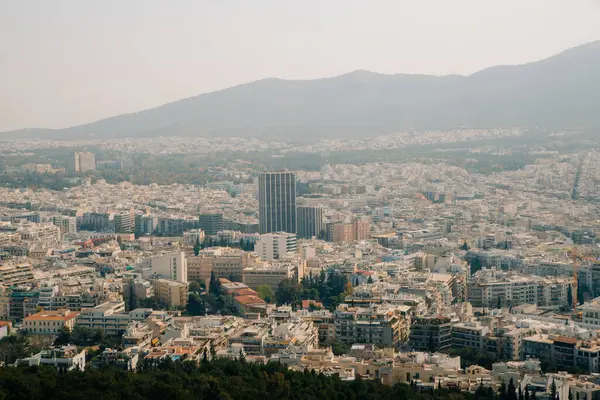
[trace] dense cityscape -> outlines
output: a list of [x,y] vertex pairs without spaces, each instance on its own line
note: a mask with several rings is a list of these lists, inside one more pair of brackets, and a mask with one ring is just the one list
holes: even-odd
[[[498,391],[504,381],[544,396],[592,398],[600,393],[600,267],[597,235],[600,219],[598,184],[599,152],[588,150],[571,152],[554,144],[529,146],[519,153],[524,165],[518,168],[500,166],[493,172],[478,171],[440,157],[399,161],[327,164],[309,169],[264,171],[264,164],[253,161],[252,154],[265,148],[286,152],[367,151],[361,142],[295,147],[291,144],[258,144],[244,149],[248,160],[237,154],[230,165],[206,167],[207,183],[136,184],[126,180],[109,184],[101,172],[126,170],[128,158],[102,159],[91,151],[72,151],[90,143],[12,141],[3,143],[5,177],[15,180],[42,178],[34,187],[0,187],[0,280],[1,360],[5,366],[49,365],[65,371],[115,367],[130,371],[164,362],[228,359],[260,364],[276,363],[292,371],[310,370],[346,381],[369,378],[390,386],[403,383],[422,390]],[[426,145],[445,146],[450,136],[468,152],[512,156],[510,145],[467,146],[461,142],[521,136],[521,131],[455,131],[453,136],[432,135]],[[27,151],[60,147],[67,150],[45,164],[29,162]],[[177,154],[178,142],[169,140],[162,153]],[[62,190],[43,187],[57,179],[66,185]],[[137,151],[149,151],[150,141],[137,143]],[[113,148],[117,143],[105,142],[103,148]],[[551,133],[548,141],[565,134]]]
[[91,1],[2,1],[0,18],[0,211],[0,400],[260,400],[600,400],[600,18],[600,2],[548,0],[485,2],[479,0],[281,1]]

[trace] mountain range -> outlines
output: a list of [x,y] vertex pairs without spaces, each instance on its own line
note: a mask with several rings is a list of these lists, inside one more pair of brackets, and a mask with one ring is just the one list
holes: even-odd
[[62,129],[27,129],[2,133],[2,138],[38,138],[64,140],[68,139],[173,136],[219,136],[260,137],[268,139],[297,140],[328,138],[355,138],[411,130],[512,127],[560,129],[574,129],[600,127],[600,40],[572,48],[544,60],[521,65],[491,67],[467,76],[452,75],[440,76],[400,74],[387,75],[361,70],[335,77],[310,80],[265,79],[169,103],[159,107],[134,113],[120,115],[83,125]]

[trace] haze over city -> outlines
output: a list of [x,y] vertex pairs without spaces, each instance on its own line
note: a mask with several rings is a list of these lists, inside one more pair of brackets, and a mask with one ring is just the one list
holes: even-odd
[[312,79],[339,75],[361,69],[388,74],[402,73],[443,75],[472,73],[490,66],[532,62],[599,38],[600,3],[592,0],[575,1],[547,0],[484,2],[475,0],[441,1],[379,1],[375,3],[351,0],[286,2],[200,1],[186,0],[168,4],[153,0],[108,0],[91,4],[73,0],[54,1],[4,1],[0,15],[1,61],[0,131],[27,128],[64,128],[128,112],[134,112],[184,98],[268,77],[291,79]]

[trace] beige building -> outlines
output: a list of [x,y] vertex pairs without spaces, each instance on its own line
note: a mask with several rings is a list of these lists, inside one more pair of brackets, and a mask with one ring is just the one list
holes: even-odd
[[154,296],[159,302],[169,307],[175,308],[186,307],[188,296],[188,284],[183,282],[176,281],[168,279],[157,279],[153,281],[154,291]]
[[250,267],[243,270],[243,282],[250,288],[255,289],[262,285],[268,285],[275,291],[282,280],[286,279],[290,279],[294,277],[294,270],[291,264],[262,267]]
[[23,322],[23,330],[30,334],[57,334],[64,328],[72,330],[75,324],[76,319],[79,314],[78,312],[71,311],[67,309],[55,311],[42,311],[31,315],[25,318]]
[[16,265],[12,265],[0,265],[0,283],[8,286],[30,282],[34,280],[33,270],[31,265],[27,264]]
[[187,257],[187,266],[188,280],[201,280],[207,283],[210,282],[211,272],[214,272],[216,278],[225,278],[235,282],[242,282],[242,271],[252,263],[252,254],[238,249],[234,249],[226,247],[219,247],[202,250],[198,256]]
[[76,152],[74,158],[75,156],[75,171],[78,172],[95,171],[96,167],[95,153],[85,152]]

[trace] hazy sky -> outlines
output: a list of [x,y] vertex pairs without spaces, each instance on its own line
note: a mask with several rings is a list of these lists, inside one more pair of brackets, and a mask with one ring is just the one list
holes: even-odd
[[336,75],[359,69],[388,73],[468,74],[491,65],[523,63],[541,59],[582,43],[600,39],[600,0],[289,0],[0,0],[0,131],[28,127],[66,127],[126,112],[132,112],[187,97],[266,77],[304,79]]

